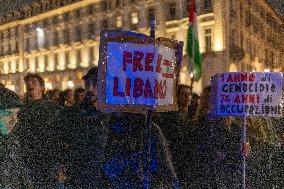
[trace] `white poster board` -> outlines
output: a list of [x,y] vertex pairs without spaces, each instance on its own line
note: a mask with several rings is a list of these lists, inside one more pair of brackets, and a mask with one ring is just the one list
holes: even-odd
[[153,39],[144,35],[138,35],[136,36],[122,32],[116,31],[103,31],[101,35],[99,71],[98,109],[109,111],[119,111],[140,113],[151,107],[153,111],[173,111],[177,110],[176,93],[177,82],[178,64],[177,49],[180,44],[176,41],[164,38],[162,39]]
[[282,115],[283,102],[282,98],[283,88],[283,73],[275,72],[227,72],[218,74],[212,77],[211,81],[212,85],[211,96],[211,105],[212,103],[211,112],[213,115],[222,117],[227,116],[238,116],[243,117],[254,116],[281,117]]

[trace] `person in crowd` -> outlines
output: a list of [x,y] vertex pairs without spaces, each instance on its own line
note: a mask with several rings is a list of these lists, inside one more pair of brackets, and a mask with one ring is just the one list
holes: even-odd
[[154,121],[160,125],[163,132],[169,143],[169,148],[172,155],[173,163],[177,173],[178,179],[180,180],[182,187],[186,187],[187,177],[188,173],[187,172],[187,152],[188,154],[187,146],[189,142],[188,137],[191,128],[188,110],[189,105],[191,96],[190,87],[186,85],[179,85],[177,90],[178,106],[178,112],[172,112],[160,113],[155,119],[154,117]]
[[87,94],[82,102],[72,108],[67,109],[65,108],[61,111],[56,121],[59,132],[60,150],[61,153],[59,161],[64,168],[66,175],[61,177],[65,178],[65,184],[73,186],[77,188],[91,189],[96,188],[106,188],[104,185],[104,179],[100,167],[104,158],[104,152],[103,152],[107,137],[107,131],[103,123],[105,119],[102,113],[96,109],[97,81],[97,75],[98,73],[97,68],[91,68],[83,78],[85,84],[86,94]]
[[18,140],[14,137],[13,132],[14,127],[17,121],[17,113],[21,102],[17,94],[12,91],[8,89],[2,84],[0,84],[0,188],[19,188],[21,187],[30,188],[29,181],[26,170],[23,164],[20,156],[18,152],[19,146]]
[[39,74],[29,73],[24,78],[26,89],[26,97],[18,113],[18,122],[14,130],[15,137],[19,140],[21,156],[28,172],[28,175],[34,188],[55,188],[55,184],[57,179],[57,150],[57,133],[54,121],[55,116],[59,111],[59,107],[53,103],[48,101],[44,94],[45,86],[43,78]]
[[59,96],[60,96],[59,101],[59,105],[66,107],[70,107],[69,108],[73,106],[74,104],[74,99],[73,90],[69,89],[66,89],[66,90],[60,93]]
[[189,119],[191,120],[195,117],[200,101],[199,103],[200,99],[199,101],[200,98],[198,94],[194,93],[191,95],[191,99],[190,104],[188,109]]
[[50,90],[46,92],[46,97],[47,95],[48,100],[56,104],[60,104],[59,103],[60,96],[58,95],[62,92],[58,89],[52,89],[54,90]]
[[84,100],[85,96],[85,89],[81,88],[76,88],[74,92],[74,99],[75,105],[78,105],[79,104]]
[[151,159],[149,170],[149,177],[146,177],[146,147],[145,126],[146,124],[145,115],[129,113],[110,113],[108,121],[106,125],[109,131],[107,143],[105,150],[105,156],[102,167],[102,171],[108,183],[107,188],[118,189],[124,188],[125,189],[135,189],[146,188],[146,179],[148,178],[149,184],[147,188],[179,188],[179,182],[173,166],[170,153],[167,145],[167,141],[160,128],[157,124],[153,123],[152,128],[151,141],[150,146],[151,146],[149,158]]
[[[211,87],[207,85],[203,90],[200,97],[200,106],[198,107],[197,114],[193,123],[194,128],[189,136],[191,143],[189,147],[191,151],[189,155],[189,183],[189,188],[240,188],[240,165],[241,161],[240,144],[240,137],[239,128],[231,125],[231,121],[221,118],[215,117],[211,114],[210,109],[211,106],[210,101]],[[236,129],[236,133],[232,131]],[[228,174],[229,171],[232,174]]]

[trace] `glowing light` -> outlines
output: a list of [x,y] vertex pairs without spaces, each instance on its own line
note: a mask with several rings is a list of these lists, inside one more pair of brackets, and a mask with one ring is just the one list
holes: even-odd
[[264,68],[264,72],[270,72],[270,69],[266,68],[265,70]]
[[52,83],[48,82],[47,82],[45,86],[47,90],[51,90],[53,88]]
[[13,85],[7,85],[7,88],[13,91],[15,91],[15,86]]
[[116,19],[116,26],[117,28],[121,28],[122,26],[122,16],[117,16]]
[[217,51],[222,51],[223,49],[223,45],[221,41],[220,40],[216,40],[215,42],[215,46],[214,50]]
[[191,79],[195,76],[194,75],[192,71],[189,75]]
[[137,12],[133,12],[131,15],[132,19],[131,20],[132,24],[134,25],[138,24],[138,16]]
[[67,80],[67,84],[68,88],[74,88],[74,82],[69,80],[68,82]]
[[37,33],[37,37],[38,41],[37,40],[38,46],[39,48],[43,48],[44,46],[44,40],[45,36],[43,35],[45,35],[43,29],[38,27],[39,28],[36,28]]

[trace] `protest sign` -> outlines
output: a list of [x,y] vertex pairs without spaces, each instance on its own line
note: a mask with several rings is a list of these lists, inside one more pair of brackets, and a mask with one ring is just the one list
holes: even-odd
[[176,41],[164,38],[154,39],[142,34],[138,34],[130,32],[116,31],[111,31],[103,30],[101,34],[100,43],[100,56],[99,65],[98,88],[98,109],[105,111],[117,111],[141,113],[151,108],[155,111],[173,111],[177,110],[176,90],[177,85],[178,61],[177,54],[181,44]]
[[282,117],[282,102],[283,74],[274,72],[228,72],[218,74],[212,77],[211,82],[212,83],[211,100],[212,107],[211,108],[211,113],[216,116],[240,116],[242,117],[253,116]]

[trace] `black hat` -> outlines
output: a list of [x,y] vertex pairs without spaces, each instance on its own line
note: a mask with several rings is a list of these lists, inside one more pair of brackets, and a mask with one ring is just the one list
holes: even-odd
[[96,67],[91,68],[88,72],[87,72],[85,76],[82,77],[83,80],[86,80],[97,81],[98,72],[98,68]]

